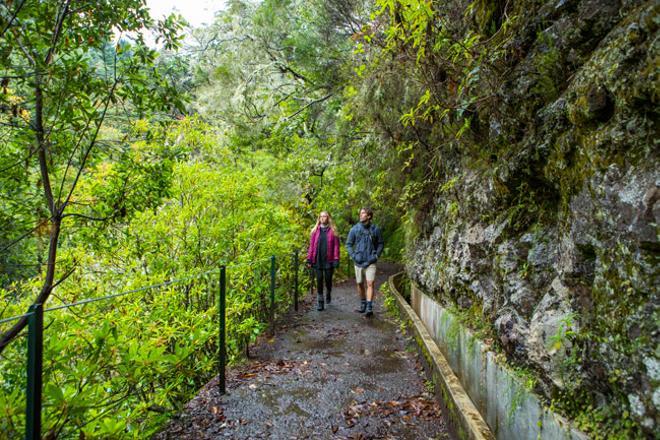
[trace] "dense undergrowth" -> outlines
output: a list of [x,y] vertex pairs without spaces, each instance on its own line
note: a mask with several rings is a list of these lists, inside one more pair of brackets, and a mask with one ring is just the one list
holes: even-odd
[[[229,360],[234,363],[244,356],[246,348],[266,327],[269,317],[270,255],[276,255],[278,314],[288,310],[292,301],[293,273],[293,250],[300,250],[305,237],[302,220],[287,200],[277,199],[276,161],[264,154],[257,168],[228,151],[211,128],[195,120],[184,120],[169,127],[151,141],[137,140],[129,152],[134,162],[152,173],[144,178],[166,180],[160,205],[130,214],[130,222],[117,224],[101,236],[97,225],[80,223],[61,246],[60,264],[77,270],[59,285],[47,307],[133,290],[137,292],[72,308],[45,313],[44,381],[44,434],[65,438],[80,434],[89,437],[147,437],[217,372],[217,358],[219,266],[224,263],[228,268],[227,331]],[[0,364],[2,422],[0,426],[3,438],[22,436],[25,398],[25,334],[4,350]],[[6,285],[2,291],[5,317],[22,313],[39,287],[39,276]],[[98,193],[118,172],[115,163],[101,162],[82,180],[78,197],[103,203]],[[181,152],[181,159],[163,159],[162,149],[166,145]],[[146,286],[175,281],[171,285],[142,290]],[[149,127],[140,123],[137,135],[147,134]],[[301,291],[308,280],[299,272]],[[152,171],[165,170],[157,177]]]

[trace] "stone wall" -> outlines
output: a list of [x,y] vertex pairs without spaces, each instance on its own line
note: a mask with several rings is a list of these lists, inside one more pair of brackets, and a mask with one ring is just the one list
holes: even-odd
[[658,278],[660,206],[660,170],[658,158],[658,43],[659,5],[655,2],[582,1],[560,0],[536,8],[537,15],[547,10],[543,30],[535,36],[530,48],[497,92],[504,102],[501,112],[479,112],[480,125],[488,127],[489,146],[501,145],[488,159],[477,160],[466,143],[464,157],[455,158],[454,174],[435,193],[432,211],[424,214],[407,252],[407,270],[409,277],[444,304],[453,304],[477,325],[485,323],[497,345],[513,364],[526,367],[538,377],[537,391],[570,414],[597,414],[621,419],[621,433],[640,428],[650,437],[660,426],[660,361],[658,357]]

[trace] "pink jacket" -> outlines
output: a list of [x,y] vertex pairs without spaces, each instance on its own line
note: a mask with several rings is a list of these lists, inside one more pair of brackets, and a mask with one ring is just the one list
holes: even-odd
[[[327,261],[331,263],[334,262],[338,262],[340,258],[340,248],[339,239],[333,232],[331,228],[327,228],[326,236],[327,238]],[[310,244],[307,255],[307,261],[315,264],[318,244],[321,228],[319,227],[310,235]]]

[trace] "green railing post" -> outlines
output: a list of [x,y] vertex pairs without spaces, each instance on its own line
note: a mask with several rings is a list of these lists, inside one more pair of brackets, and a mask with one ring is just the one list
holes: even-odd
[[225,373],[226,365],[226,266],[222,265],[220,268],[220,275],[219,298],[218,306],[219,314],[219,391],[222,395],[226,393],[226,377]]
[[270,313],[271,327],[271,331],[274,330],[274,325],[275,303],[275,295],[276,273],[276,258],[274,255],[270,257],[271,264],[270,269]]
[[293,257],[294,261],[293,260],[294,268],[293,267],[294,274],[294,310],[298,312],[298,283],[299,261],[298,259],[299,255],[297,249],[294,253]]
[[26,440],[36,440],[41,438],[41,422],[43,371],[43,304],[36,304],[31,306],[29,310],[32,314],[28,317],[28,348],[27,383],[26,418]]

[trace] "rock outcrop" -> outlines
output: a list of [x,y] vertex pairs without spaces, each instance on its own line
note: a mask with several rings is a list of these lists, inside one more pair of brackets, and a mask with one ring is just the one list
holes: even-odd
[[649,437],[660,428],[660,365],[658,348],[658,278],[660,206],[660,170],[658,158],[658,3],[610,0],[561,0],[531,7],[527,20],[543,22],[537,35],[522,34],[508,44],[529,48],[496,92],[503,104],[500,112],[476,109],[494,155],[482,162],[467,154],[456,162],[453,179],[435,192],[432,211],[425,216],[421,229],[407,253],[407,274],[427,291],[465,311],[478,311],[476,318],[486,321],[498,345],[514,363],[527,366],[539,375],[539,391],[557,402],[585,395],[584,404],[625,416],[627,412]]

